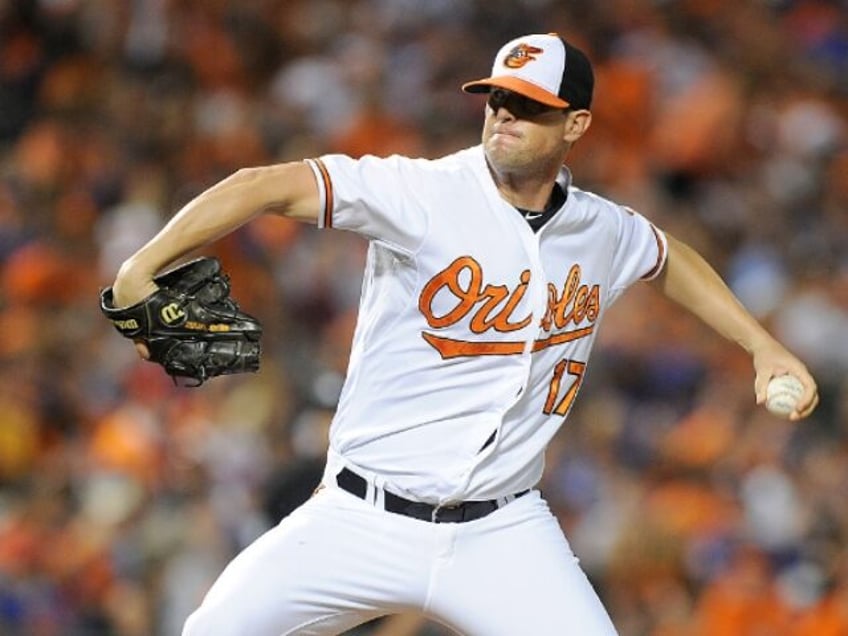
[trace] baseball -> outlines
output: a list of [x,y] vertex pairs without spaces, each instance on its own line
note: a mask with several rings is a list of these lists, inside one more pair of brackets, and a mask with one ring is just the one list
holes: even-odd
[[802,383],[795,377],[791,375],[782,375],[771,379],[767,385],[766,406],[768,411],[777,416],[788,418],[790,414],[794,411],[798,401],[804,390]]

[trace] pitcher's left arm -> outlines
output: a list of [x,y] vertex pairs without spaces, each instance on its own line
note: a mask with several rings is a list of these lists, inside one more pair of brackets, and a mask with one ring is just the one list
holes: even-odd
[[691,312],[722,336],[737,343],[751,354],[755,372],[755,392],[757,405],[766,401],[766,387],[771,378],[785,374],[795,375],[804,386],[804,392],[789,419],[796,420],[806,417],[814,410],[819,400],[816,382],[804,364],[769,333],[748,311],[704,258],[693,249],[681,241],[668,234],[668,255],[664,270],[652,283],[666,296]]

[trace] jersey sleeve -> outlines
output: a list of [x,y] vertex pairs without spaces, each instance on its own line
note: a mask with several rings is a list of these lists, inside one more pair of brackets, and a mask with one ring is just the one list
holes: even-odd
[[414,252],[420,245],[427,228],[427,208],[417,204],[419,199],[415,192],[417,160],[396,156],[385,158],[367,156],[357,159],[342,155],[326,155],[306,161],[314,172],[319,188],[319,227],[349,230],[408,252]]
[[629,208],[619,206],[619,235],[613,259],[613,278],[611,287],[618,294],[637,280],[651,280],[659,275],[664,267],[667,255],[667,239],[664,233],[640,214]]

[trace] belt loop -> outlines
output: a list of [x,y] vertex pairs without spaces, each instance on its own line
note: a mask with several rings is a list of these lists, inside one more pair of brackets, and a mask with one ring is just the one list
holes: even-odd
[[377,501],[380,489],[377,484],[375,475],[369,475],[366,479],[367,486],[366,501],[373,506],[377,506]]
[[385,490],[375,482],[373,485],[373,499],[371,503],[376,507],[381,509],[385,509]]

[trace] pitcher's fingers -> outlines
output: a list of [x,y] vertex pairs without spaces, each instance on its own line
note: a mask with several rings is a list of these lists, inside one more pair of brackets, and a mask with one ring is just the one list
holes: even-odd
[[150,354],[148,347],[144,343],[140,341],[135,341],[135,348],[138,354],[142,359],[149,360]]
[[807,400],[802,401],[796,411],[792,414],[791,419],[795,421],[809,416],[819,403],[819,397],[818,392],[814,390],[812,397]]

